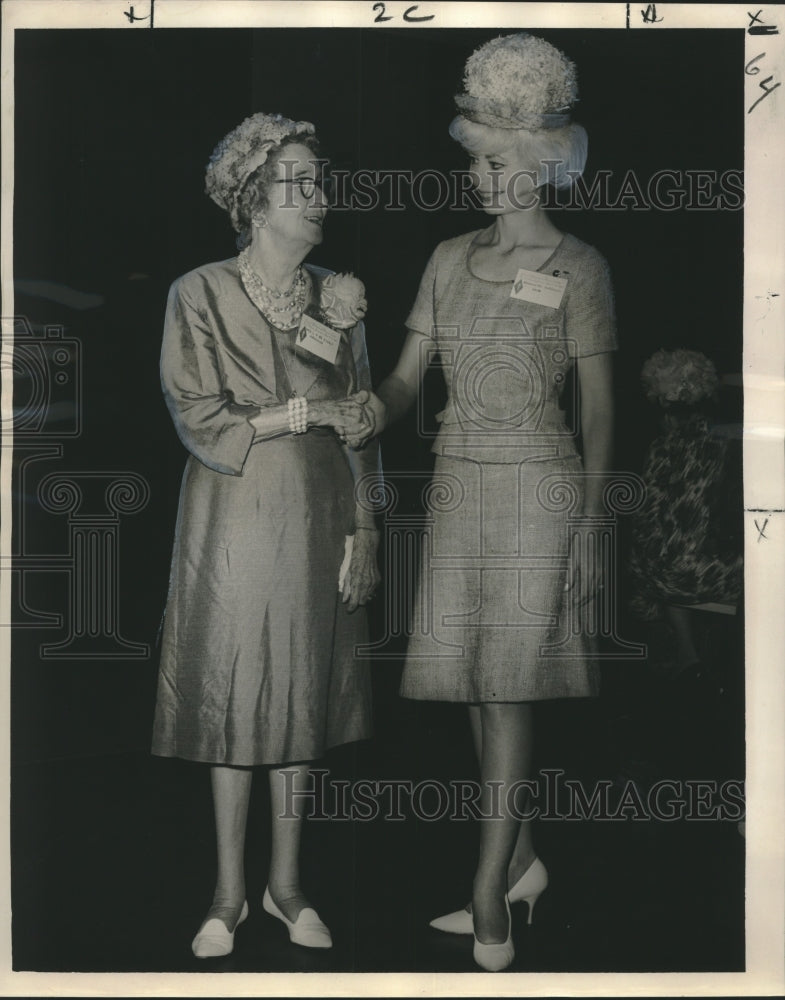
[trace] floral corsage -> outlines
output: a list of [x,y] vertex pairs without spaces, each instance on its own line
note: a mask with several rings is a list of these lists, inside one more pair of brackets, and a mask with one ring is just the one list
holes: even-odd
[[338,330],[348,329],[364,318],[367,308],[364,283],[349,272],[348,274],[331,274],[322,281],[319,308],[326,323]]

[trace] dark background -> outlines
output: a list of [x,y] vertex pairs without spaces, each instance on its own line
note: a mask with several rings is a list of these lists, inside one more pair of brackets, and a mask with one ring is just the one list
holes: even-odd
[[[211,890],[209,801],[203,768],[148,757],[156,675],[156,636],[165,600],[180,478],[185,457],[160,395],[158,359],[166,294],[172,279],[198,265],[236,253],[228,219],[204,194],[204,167],[216,142],[247,115],[262,109],[313,122],[334,167],[460,170],[466,164],[447,132],[465,58],[477,45],[499,33],[485,30],[135,30],[16,31],[14,263],[16,281],[43,280],[101,296],[99,306],[75,309],[20,286],[15,311],[37,324],[58,323],[82,346],[81,434],[58,439],[55,421],[46,440],[64,443],[61,457],[35,463],[31,483],[54,471],[133,471],[149,482],[150,501],[120,523],[120,627],[123,637],[152,647],[142,660],[43,660],[39,647],[64,637],[56,628],[14,630],[12,691],[15,965],[35,969],[188,968],[187,936],[157,953],[112,939],[99,954],[65,932],[70,911],[63,899],[85,892],[98,908],[99,890],[137,900],[137,915],[155,913],[164,936],[173,896],[181,899],[183,921],[194,923]],[[743,34],[729,31],[538,31],[576,60],[582,96],[576,117],[590,133],[588,183],[597,169],[613,170],[612,192],[630,168],[645,180],[659,170],[740,170],[743,166]],[[661,346],[704,350],[723,374],[741,371],[743,212],[628,210],[561,211],[555,222],[605,253],[614,277],[621,348],[617,359],[617,468],[637,470],[656,424],[637,382],[642,361]],[[487,224],[478,212],[422,211],[410,205],[406,211],[335,212],[310,260],[338,271],[353,270],[368,287],[367,340],[376,380],[394,365],[423,266],[438,241]],[[402,704],[395,693],[402,663],[393,659],[374,666],[377,736],[371,749],[339,751],[336,769],[427,778],[471,766],[463,723],[448,706]],[[546,765],[585,766],[587,738],[594,774],[624,763],[612,721],[633,715],[641,664],[605,668],[608,694],[595,706],[542,707]],[[650,931],[646,948],[574,949],[572,959],[560,947],[540,960],[546,968],[738,968],[743,960],[742,883],[735,882],[733,917],[692,950],[669,936],[671,951]],[[16,520],[16,550],[45,555],[67,551],[66,519],[41,510],[27,482],[25,538]],[[387,472],[430,469],[429,441],[416,438],[414,415],[386,434],[382,449]],[[418,864],[430,869],[440,854],[431,833],[411,826],[393,842],[400,884],[419,892]],[[445,967],[406,940],[400,960],[360,947],[357,926],[347,968]],[[25,576],[25,601],[39,611],[63,611],[63,574],[43,572]],[[139,856],[159,855],[166,873],[152,885],[133,874]],[[372,884],[379,861],[370,847],[371,875],[356,873],[362,851],[353,843],[345,857],[360,884]],[[726,777],[744,774],[739,754],[707,763]],[[432,374],[425,385],[428,413],[440,409],[441,384]],[[375,635],[384,627],[381,601],[370,615]],[[64,859],[71,848],[83,859],[68,875]],[[182,894],[185,879],[195,882],[193,906]],[[404,490],[401,503],[416,511],[416,493]],[[696,842],[697,856],[716,857]]]

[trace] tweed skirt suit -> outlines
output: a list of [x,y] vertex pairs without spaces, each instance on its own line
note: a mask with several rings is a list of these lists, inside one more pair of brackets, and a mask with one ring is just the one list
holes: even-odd
[[401,688],[403,697],[472,703],[539,700],[597,694],[599,677],[591,639],[576,622],[567,586],[570,505],[559,502],[566,489],[582,501],[582,464],[573,431],[565,421],[563,391],[575,359],[616,349],[613,294],[607,265],[600,252],[567,233],[537,272],[562,290],[559,305],[543,305],[515,295],[514,282],[480,279],[470,268],[475,231],[438,245],[427,266],[407,326],[432,338],[438,347],[449,395],[433,450],[436,458],[413,623]]

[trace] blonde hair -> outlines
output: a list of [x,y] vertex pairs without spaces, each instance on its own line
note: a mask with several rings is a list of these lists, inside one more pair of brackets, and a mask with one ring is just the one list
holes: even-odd
[[472,121],[459,114],[450,124],[449,133],[466,151],[471,152],[497,144],[502,148],[509,146],[511,140],[515,143],[521,156],[531,163],[531,168],[537,176],[537,186],[549,184],[558,189],[568,188],[584,171],[588,149],[588,137],[585,129],[575,122],[558,128],[536,130],[510,129],[491,126]]

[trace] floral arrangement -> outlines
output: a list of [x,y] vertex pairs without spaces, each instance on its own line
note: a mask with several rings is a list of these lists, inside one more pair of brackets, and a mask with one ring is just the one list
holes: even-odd
[[331,274],[322,281],[320,299],[320,309],[327,323],[337,329],[348,329],[364,318],[367,308],[364,283],[350,272],[348,274]]
[[556,48],[544,40],[525,33],[497,37],[479,47],[468,59],[464,71],[464,94],[455,97],[458,110],[470,116],[478,109],[515,124],[522,123],[532,128],[566,124],[566,120],[550,122],[542,116],[557,116],[562,119],[578,98],[577,75],[574,63]]
[[672,351],[660,349],[644,363],[641,373],[641,379],[644,390],[648,399],[666,408],[674,404],[692,405],[712,395],[719,386],[719,379],[714,364],[703,353],[685,349],[676,349]]
[[214,202],[230,213],[234,227],[238,228],[236,213],[236,197],[245,182],[252,173],[265,163],[270,151],[292,136],[315,133],[314,125],[306,121],[295,122],[279,114],[268,114],[260,112],[247,118],[219,142],[212,153],[206,169],[205,191]]

